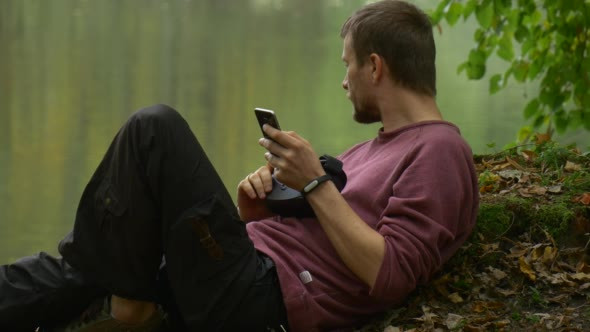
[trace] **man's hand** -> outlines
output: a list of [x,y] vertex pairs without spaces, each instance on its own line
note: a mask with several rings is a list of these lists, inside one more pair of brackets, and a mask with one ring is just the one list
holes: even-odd
[[246,178],[241,181],[238,186],[238,193],[237,197],[238,201],[238,208],[241,219],[247,222],[255,220],[259,220],[268,217],[273,216],[273,213],[268,210],[265,203],[266,194],[272,190],[272,178],[271,176],[273,167],[269,165],[261,167],[254,172],[249,174]]
[[301,191],[306,185],[314,179],[325,174],[318,157],[314,151],[310,143],[294,132],[280,131],[268,125],[264,125],[263,130],[273,140],[261,138],[258,143],[270,152],[265,153],[265,157],[270,165],[275,169],[274,174],[277,180],[291,188]]
[[[385,255],[385,240],[380,234],[365,223],[352,209],[340,194],[334,184],[328,180],[305,197],[313,209],[320,224],[340,257],[352,272],[370,287],[374,286]],[[308,142],[293,132],[283,132],[265,124],[262,129],[273,140],[265,139],[260,139],[259,143],[269,151],[265,155],[267,160],[275,169],[274,175],[279,181],[292,188],[301,191],[309,182],[325,173],[317,156]]]

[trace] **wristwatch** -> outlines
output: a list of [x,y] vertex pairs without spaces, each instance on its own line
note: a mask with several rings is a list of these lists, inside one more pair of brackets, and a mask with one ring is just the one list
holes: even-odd
[[304,196],[308,194],[312,191],[320,184],[327,181],[331,181],[332,179],[331,175],[326,174],[321,176],[314,179],[310,182],[303,188],[302,193]]

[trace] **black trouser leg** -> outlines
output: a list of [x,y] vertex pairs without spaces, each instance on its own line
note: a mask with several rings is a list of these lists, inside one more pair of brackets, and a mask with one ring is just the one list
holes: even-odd
[[0,266],[0,331],[9,331],[14,332],[21,331],[32,332],[38,325],[45,325],[50,326],[69,319],[84,310],[93,299],[104,294],[104,290],[84,279],[81,274],[66,263],[63,259],[52,257],[44,253],[23,258],[12,264]]
[[163,255],[166,260],[168,277],[174,298],[185,321],[190,329],[216,330],[222,327],[225,320],[254,279],[256,266],[255,250],[246,233],[244,223],[239,220],[235,207],[221,180],[185,121],[175,110],[163,105],[158,105],[136,112],[120,130],[84,191],[78,208],[74,229],[60,244],[60,251],[67,262],[113,294],[139,300],[157,301],[157,274]]

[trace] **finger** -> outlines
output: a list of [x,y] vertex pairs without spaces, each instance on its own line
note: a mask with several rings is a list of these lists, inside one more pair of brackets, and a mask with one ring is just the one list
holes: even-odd
[[272,140],[281,145],[285,147],[290,147],[293,142],[294,138],[291,136],[269,125],[265,124],[262,129]]
[[257,173],[251,173],[247,178],[254,189],[256,193],[259,198],[264,199],[266,196],[266,194],[262,180],[259,174]]
[[250,199],[256,199],[257,197],[257,195],[255,191],[251,185],[249,181],[250,180],[245,179],[240,182],[239,187]]
[[259,169],[258,172],[262,181],[262,182],[265,192],[270,192],[272,189],[272,179],[271,170],[272,168],[267,167],[269,166],[264,166]]
[[276,175],[279,170],[280,170],[281,166],[285,166],[282,164],[284,163],[282,159],[279,157],[269,152],[266,152],[264,156],[267,161],[274,169],[274,174]]
[[259,139],[259,145],[263,146],[265,148],[271,153],[277,156],[282,157],[284,156],[287,151],[287,149],[283,146],[276,142],[272,140],[264,138]]

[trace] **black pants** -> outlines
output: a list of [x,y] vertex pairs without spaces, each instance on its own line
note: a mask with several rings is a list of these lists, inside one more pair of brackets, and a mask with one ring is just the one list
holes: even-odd
[[265,331],[267,327],[286,326],[286,316],[274,268],[267,258],[256,252],[228,192],[184,119],[175,110],[163,105],[158,105],[135,112],[120,130],[84,191],[77,211],[74,229],[58,246],[64,260],[44,255],[31,256],[11,265],[0,267],[0,327],[29,328],[28,324],[52,324],[73,312],[78,312],[95,297],[110,293],[132,299],[162,302],[182,326],[188,330],[210,331],[240,329]]

